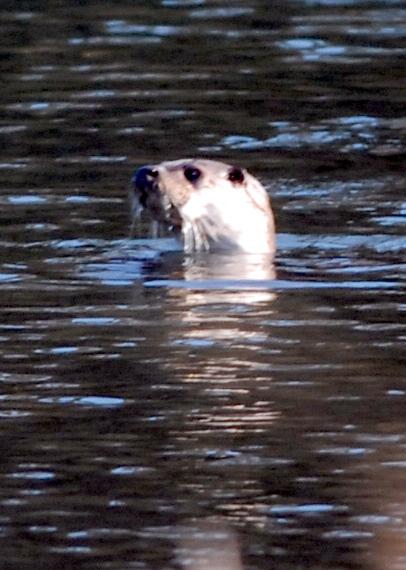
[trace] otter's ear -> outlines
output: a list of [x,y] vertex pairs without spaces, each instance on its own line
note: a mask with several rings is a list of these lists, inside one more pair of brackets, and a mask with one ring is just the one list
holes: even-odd
[[235,184],[241,184],[245,181],[245,177],[244,173],[242,169],[238,167],[232,167],[228,173],[228,177],[229,181]]

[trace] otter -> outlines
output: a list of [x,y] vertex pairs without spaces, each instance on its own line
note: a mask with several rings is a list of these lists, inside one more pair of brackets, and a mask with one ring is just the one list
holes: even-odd
[[217,161],[205,159],[180,159],[142,167],[135,171],[132,181],[133,186],[131,195],[133,218],[137,217],[144,209],[161,226],[183,239],[183,246],[186,253],[205,251],[237,250],[246,253],[264,253],[273,255],[275,251],[275,235],[274,220],[269,198],[264,188],[258,180],[244,169]]

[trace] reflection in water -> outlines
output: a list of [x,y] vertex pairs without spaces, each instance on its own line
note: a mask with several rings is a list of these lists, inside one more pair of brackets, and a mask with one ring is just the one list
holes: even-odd
[[405,463],[404,458],[398,461],[382,457],[382,464],[375,474],[376,489],[375,494],[376,514],[368,516],[361,520],[369,529],[375,529],[372,550],[369,560],[374,570],[400,570],[406,566],[406,492],[404,482],[404,473]]
[[265,281],[271,280],[275,278],[275,268],[273,264],[273,256],[264,254],[214,254],[204,254],[186,257],[185,262],[185,270],[184,279],[187,281],[205,280],[209,282],[226,281],[233,280],[236,289],[244,288],[245,282],[256,281],[259,287]]
[[185,570],[242,570],[242,565],[239,546],[237,538],[235,534],[225,523],[218,520],[208,520],[195,523],[186,524],[178,529],[179,537],[177,541],[178,545],[177,550],[177,557],[181,566]]

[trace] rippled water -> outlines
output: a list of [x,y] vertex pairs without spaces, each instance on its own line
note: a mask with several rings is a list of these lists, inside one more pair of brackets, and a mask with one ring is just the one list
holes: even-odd
[[[294,2],[167,0],[159,2],[3,3],[0,11],[2,88],[0,94],[1,239],[0,398],[0,536],[3,568],[95,568],[190,568],[179,553],[217,544],[209,530],[219,524],[234,536],[219,545],[214,560],[229,548],[233,570],[240,551],[244,568],[400,570],[406,568],[405,307],[406,196],[404,170],[406,119],[405,35],[406,13],[403,1],[299,1]],[[269,189],[277,221],[278,253],[275,266],[261,256],[184,255],[167,239],[151,239],[147,222],[130,241],[127,193],[132,170],[142,164],[199,154],[249,167]],[[216,567],[208,554],[205,567]]]

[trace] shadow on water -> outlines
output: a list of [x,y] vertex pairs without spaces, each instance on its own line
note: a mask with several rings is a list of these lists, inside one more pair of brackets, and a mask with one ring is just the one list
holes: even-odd
[[[0,63],[4,78],[0,99],[0,225],[0,450],[0,542],[4,568],[80,568],[91,569],[152,568],[229,569],[397,570],[405,567],[405,295],[405,77],[403,40],[406,15],[402,2],[310,1],[264,3],[256,0],[239,0],[226,5],[213,0],[168,0],[142,5],[128,2],[72,4],[59,0],[51,5],[40,1],[25,6],[10,1],[0,7]],[[127,239],[129,223],[126,192],[133,169],[142,164],[197,154],[249,167],[268,188],[277,220],[278,251],[275,263],[263,256],[184,255],[169,238],[149,239],[148,223],[142,222],[134,239]]]

